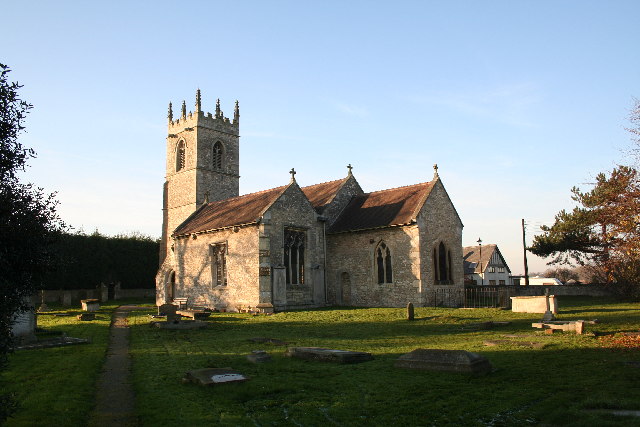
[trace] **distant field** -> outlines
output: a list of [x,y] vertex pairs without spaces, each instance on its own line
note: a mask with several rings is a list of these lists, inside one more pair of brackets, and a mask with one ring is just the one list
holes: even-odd
[[[640,357],[638,340],[608,334],[640,330],[640,304],[619,303],[612,300],[560,297],[560,319],[598,319],[600,324],[586,326],[589,334],[580,336],[566,333],[544,335],[529,326],[542,316],[492,309],[416,308],[416,321],[408,322],[403,309],[329,309],[255,316],[233,313],[216,313],[209,319],[210,328],[196,331],[170,331],[149,327],[149,312],[134,312],[130,315],[134,386],[137,394],[137,411],[141,426],[194,425],[264,426],[281,425],[315,426],[322,425],[394,425],[417,426],[444,425],[638,425],[640,419],[610,415],[610,409],[640,410]],[[40,317],[40,325],[79,337],[91,337],[94,343],[82,346],[18,352],[10,357],[11,369],[4,374],[22,407],[8,425],[84,425],[93,404],[93,388],[106,348],[109,310],[95,322],[79,323],[73,318]],[[396,369],[393,365],[398,356],[417,348],[463,349],[487,356],[496,372],[481,376]],[[296,360],[283,357],[286,347],[250,342],[253,337],[275,338],[297,346],[311,346],[371,352],[375,360],[350,366]],[[185,371],[207,367],[232,367],[251,377],[249,381],[206,388],[180,382]],[[514,345],[484,346],[486,340],[533,341],[547,345],[542,349],[525,348]],[[258,365],[248,362],[244,356],[255,350],[266,350],[274,360]],[[509,325],[483,330],[474,325],[488,320],[513,322]],[[522,338],[505,338],[504,334],[519,334]]]

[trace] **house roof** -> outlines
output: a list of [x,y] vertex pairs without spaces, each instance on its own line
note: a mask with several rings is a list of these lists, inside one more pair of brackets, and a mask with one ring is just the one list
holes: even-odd
[[408,224],[415,220],[420,210],[434,186],[435,180],[434,181],[358,195],[354,196],[328,231],[330,233],[335,233],[402,225]]
[[[505,267],[509,269],[496,244],[489,244],[485,245],[482,245],[482,251],[480,251],[480,246],[468,246],[463,248],[464,274],[480,273],[480,264],[481,262],[484,270],[488,266],[495,252],[497,251],[498,255],[501,259]],[[482,252],[482,257],[480,257],[480,252]]]
[[327,182],[304,187],[301,188],[304,193],[318,213],[322,213],[324,209],[334,198],[342,186],[349,177],[341,179]]
[[231,226],[255,223],[263,214],[282,194],[289,186],[287,185],[271,189],[218,201],[211,202],[203,205],[184,221],[174,232],[175,236],[218,229]]

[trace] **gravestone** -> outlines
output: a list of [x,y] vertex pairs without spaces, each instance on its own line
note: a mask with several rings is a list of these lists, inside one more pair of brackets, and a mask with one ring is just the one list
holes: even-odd
[[410,301],[407,305],[406,309],[407,311],[407,320],[411,321],[414,320],[414,306]]
[[217,385],[225,383],[236,382],[242,382],[248,380],[248,378],[239,372],[228,368],[206,368],[204,369],[194,370],[187,372],[183,378],[183,382],[191,382],[205,386]]
[[177,310],[177,306],[172,304],[162,304],[158,306],[158,315],[163,315],[176,314]]
[[492,371],[492,365],[485,357],[475,353],[461,350],[421,349],[417,349],[409,353],[403,355],[398,358],[395,364],[396,367],[412,369],[441,371],[445,371],[467,373],[484,373]]
[[100,288],[101,290],[101,302],[107,302],[108,300],[109,289],[107,285],[103,283],[102,283]]
[[29,298],[24,298],[24,302],[29,303],[29,309],[23,312],[18,312],[14,313],[11,328],[11,332],[18,343],[23,344],[32,342],[36,340],[35,331],[37,324],[37,318],[33,307]]
[[90,312],[94,312],[99,310],[100,308],[100,301],[97,299],[83,299],[85,300],[81,300],[82,309],[85,311]]
[[178,320],[174,321],[169,321],[151,322],[151,325],[156,327],[160,329],[179,330],[185,330],[206,328],[209,324],[207,322],[196,320]]
[[71,294],[69,291],[63,291],[62,296],[62,305],[65,306],[70,306],[72,305],[71,302],[72,301]]
[[359,363],[367,361],[373,360],[373,356],[370,353],[344,350],[329,349],[314,347],[289,347],[285,353],[285,356],[307,360],[345,364]]
[[254,363],[263,363],[271,361],[271,356],[264,351],[262,350],[254,350],[251,354],[247,355],[247,360]]
[[509,345],[513,346],[530,348],[537,349],[543,349],[548,345],[545,343],[536,342],[528,341],[518,341],[503,339],[505,340],[486,340],[482,343],[486,346],[492,346]]

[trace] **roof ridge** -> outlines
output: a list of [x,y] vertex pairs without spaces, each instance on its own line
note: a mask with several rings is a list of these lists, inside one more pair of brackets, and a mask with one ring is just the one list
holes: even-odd
[[387,189],[374,191],[366,193],[363,194],[365,195],[376,193],[379,193],[396,190],[404,188],[413,187],[433,183],[433,181],[427,181],[425,182],[419,183],[401,186],[396,187]]
[[285,188],[288,187],[289,183],[285,185],[276,187],[251,193],[230,197],[224,199],[212,201],[207,203],[206,205],[209,205],[233,199],[237,199],[255,195],[262,194],[267,192]]
[[349,177],[345,177],[345,178],[338,179],[324,182],[314,184],[301,187],[301,189],[317,186],[326,184],[333,183],[340,181],[344,181]]

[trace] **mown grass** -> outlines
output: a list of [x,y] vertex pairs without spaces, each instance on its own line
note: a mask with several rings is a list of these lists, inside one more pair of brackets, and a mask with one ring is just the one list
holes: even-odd
[[[87,424],[89,415],[94,406],[95,396],[95,385],[104,361],[109,338],[109,328],[112,312],[123,302],[102,304],[95,321],[85,322],[76,320],[76,315],[81,313],[80,307],[71,309],[57,305],[49,304],[52,309],[50,313],[38,316],[38,327],[43,332],[38,334],[41,339],[53,338],[63,333],[70,337],[90,339],[90,343],[63,347],[32,350],[20,350],[10,355],[8,370],[1,372],[2,392],[12,393],[18,405],[18,411],[6,421],[8,426],[54,425],[59,426],[83,426]],[[66,317],[53,316],[53,313],[68,313]]]
[[[137,412],[142,425],[304,425],[425,425],[638,425],[638,418],[613,417],[602,409],[640,409],[640,369],[624,362],[640,361],[637,350],[614,350],[602,347],[600,340],[592,335],[557,334],[545,335],[531,328],[532,321],[539,321],[541,316],[494,309],[476,309],[416,308],[416,321],[405,321],[405,309],[372,308],[368,309],[333,309],[280,313],[270,316],[254,316],[234,313],[214,314],[206,330],[172,331],[148,327],[148,313],[134,311],[129,318],[132,329],[131,351],[134,364],[133,380],[137,395]],[[485,376],[404,370],[393,367],[397,356],[417,348],[461,349],[479,353],[489,358],[496,371]],[[562,319],[599,319],[601,323],[587,326],[589,332],[604,333],[638,330],[640,326],[640,304],[620,303],[598,299],[565,297],[560,300]],[[301,361],[283,357],[285,347],[250,342],[251,337],[276,338],[297,346],[313,346],[371,352],[376,360],[356,365],[339,365]],[[232,367],[249,376],[249,381],[206,388],[181,383],[180,379],[186,371],[205,367]],[[486,347],[483,342],[491,339],[541,342],[548,345],[542,350],[508,345]],[[245,356],[255,349],[268,350],[273,362],[255,365],[247,361]],[[476,323],[490,321],[511,321],[511,325],[485,330],[473,328]],[[521,334],[522,338],[503,338],[504,334]]]

